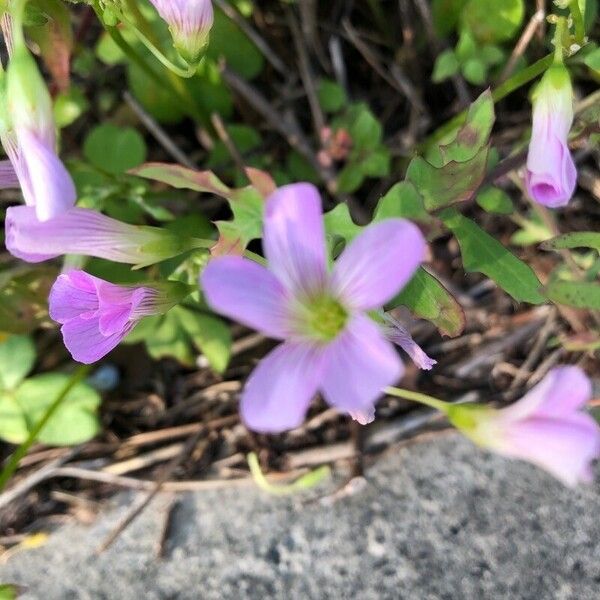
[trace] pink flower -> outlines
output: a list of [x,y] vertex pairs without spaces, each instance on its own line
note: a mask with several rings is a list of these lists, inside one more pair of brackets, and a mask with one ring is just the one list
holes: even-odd
[[263,242],[268,268],[241,257],[219,257],[210,262],[200,278],[206,299],[215,310],[283,342],[260,363],[247,382],[241,401],[242,417],[249,428],[262,432],[278,432],[296,427],[301,423],[314,395],[320,390],[328,403],[349,414],[363,424],[374,418],[374,403],[384,388],[401,377],[403,369],[399,356],[380,328],[366,313],[382,306],[408,282],[424,258],[425,240],[417,227],[408,221],[394,219],[371,225],[348,246],[330,271],[328,264],[320,197],[315,187],[309,184],[295,184],[280,188],[266,202]]
[[56,129],[53,116],[52,101],[34,60],[25,47],[19,47],[12,56],[6,73],[6,90],[0,93],[0,110],[4,113],[0,120],[0,139],[18,178],[26,205],[35,207],[37,218],[41,221],[47,221],[65,212],[76,204],[76,190],[70,175],[58,156],[56,150]]
[[193,64],[197,63],[209,41],[209,34],[213,24],[214,18],[213,8],[211,0],[150,0],[162,18],[169,26],[173,39],[174,44],[179,53],[188,63]]
[[581,410],[591,398],[591,382],[582,370],[573,366],[562,366],[554,369],[536,386],[520,400],[507,408],[496,410],[482,406],[454,405],[449,407],[448,416],[453,423],[475,442],[505,456],[528,461],[546,470],[567,485],[572,486],[581,481],[592,480],[591,462],[600,455],[600,427],[592,417]]
[[414,340],[408,331],[401,322],[390,314],[386,313],[384,317],[388,325],[384,326],[384,332],[388,340],[402,348],[406,352],[417,367],[423,370],[431,370],[437,363],[437,361],[429,357],[423,350]]
[[534,96],[532,133],[529,148],[525,181],[529,196],[540,204],[553,208],[567,205],[576,189],[577,173],[568,145],[568,136],[573,120],[573,91],[568,71],[561,65],[553,65],[545,74],[539,84]]
[[174,288],[134,287],[115,285],[81,271],[74,270],[59,276],[51,289],[49,300],[49,313],[51,318],[62,325],[61,329],[65,345],[75,360],[87,364],[96,362],[116,347],[143,317],[163,313],[169,309],[186,294],[179,284],[173,283]]
[[145,266],[156,263],[183,253],[196,247],[194,240],[182,238],[162,228],[129,225],[92,210],[74,207],[48,221],[40,222],[33,207],[17,206],[7,208],[5,223],[5,243],[8,250],[13,256],[30,263],[36,263],[67,254],[77,254],[96,257],[117,262]]

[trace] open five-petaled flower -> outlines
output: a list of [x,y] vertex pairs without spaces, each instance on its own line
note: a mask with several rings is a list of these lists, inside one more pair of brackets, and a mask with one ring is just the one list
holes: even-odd
[[261,432],[277,432],[297,427],[302,421],[313,396],[320,391],[328,403],[364,424],[374,418],[374,403],[384,388],[398,380],[403,372],[401,360],[382,330],[366,313],[383,306],[409,281],[424,258],[425,240],[417,227],[408,221],[392,219],[371,225],[352,241],[331,269],[329,269],[320,195],[313,185],[301,183],[280,188],[266,201],[263,242],[268,268],[241,257],[219,257],[210,262],[201,276],[201,284],[208,302],[217,311],[283,342],[260,363],[247,382],[241,401],[242,417],[249,428]]

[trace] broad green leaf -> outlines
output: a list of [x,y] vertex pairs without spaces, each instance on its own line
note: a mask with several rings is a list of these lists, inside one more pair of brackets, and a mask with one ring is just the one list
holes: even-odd
[[116,175],[121,174],[143,163],[146,157],[146,145],[144,139],[135,129],[128,127],[119,127],[107,123],[95,127],[87,136],[84,143],[83,153],[89,162],[99,169]]
[[600,75],[600,48],[596,48],[595,50],[585,56],[584,63],[597,74]]
[[592,248],[600,252],[600,233],[594,232],[579,232],[565,234],[546,241],[542,244],[542,248],[548,250],[555,250],[581,248]]
[[390,218],[402,218],[425,223],[432,221],[432,217],[428,214],[423,205],[423,200],[421,196],[410,182],[406,181],[395,184],[380,200],[375,210],[374,221],[379,221]]
[[16,388],[32,369],[36,359],[36,352],[34,344],[30,337],[19,335],[14,335],[0,343],[0,390],[12,390]]
[[[44,415],[50,406],[68,383],[69,376],[58,373],[48,373],[25,380],[15,391],[0,392],[0,437],[15,444],[24,442],[32,429]],[[97,416],[97,410],[101,400],[97,392],[87,384],[80,383],[69,392],[60,406],[40,433],[38,440],[45,444],[56,446],[74,445],[87,441],[96,435],[100,428]]]
[[467,60],[462,66],[462,72],[466,80],[473,85],[481,86],[486,82],[487,76],[487,66],[484,61],[477,57],[474,57]]
[[576,308],[585,309],[600,310],[600,285],[592,282],[585,282],[563,281],[557,280],[549,283],[543,290],[548,299],[558,304],[564,305]]
[[89,103],[87,99],[80,89],[72,86],[70,89],[59,94],[56,98],[54,104],[54,116],[57,127],[62,128],[69,126],[82,116],[89,108]]
[[511,244],[525,247],[543,242],[552,238],[552,233],[541,217],[537,212],[532,212],[529,218],[524,218],[517,214],[513,215],[513,219],[517,222],[521,228],[512,235],[510,240]]
[[464,6],[468,0],[433,0],[432,5],[432,15],[435,28],[440,37],[444,37],[453,31],[457,24]]
[[484,179],[488,153],[487,148],[482,150],[473,159],[463,162],[450,161],[442,167],[437,168],[419,156],[412,160],[407,171],[406,177],[422,195],[425,207],[429,212],[454,204],[468,200],[473,196]]
[[337,187],[339,192],[346,193],[351,193],[357,190],[362,184],[365,178],[365,177],[360,168],[354,164],[347,164],[340,172],[337,179]]
[[206,358],[213,369],[220,373],[224,372],[228,365],[231,353],[231,346],[232,342],[230,328],[219,318],[209,314],[197,312],[181,306],[177,306],[173,310],[181,325],[195,346]]
[[353,144],[356,149],[375,149],[380,143],[382,138],[383,130],[381,124],[365,104],[354,105],[346,118],[348,125],[348,130],[352,139]]
[[465,326],[465,315],[461,306],[436,278],[421,267],[412,279],[396,297],[388,303],[387,309],[391,309],[401,305],[406,306],[417,317],[429,320],[437,327],[441,334],[455,337],[461,334]]
[[344,88],[334,81],[328,79],[322,79],[319,83],[317,91],[320,107],[321,105],[322,110],[328,113],[334,113],[339,111],[343,108],[347,101],[347,97]]
[[[227,132],[237,150],[243,156],[260,146],[262,142],[260,134],[255,128],[242,124],[227,124]],[[231,162],[231,156],[225,144],[219,140],[215,144],[209,155],[206,165],[209,168],[215,168],[220,167],[224,164]]]
[[514,205],[509,195],[502,189],[495,187],[487,187],[479,192],[476,197],[477,203],[487,212],[501,214],[511,214],[514,210]]
[[264,200],[261,194],[253,186],[234,191],[229,202],[233,215],[233,219],[229,221],[220,221],[216,222],[220,235],[217,245],[211,249],[212,255],[233,254],[241,254],[250,241],[261,237],[263,220]]
[[227,17],[219,9],[215,9],[214,27],[212,28],[209,46],[207,50],[207,57],[216,62],[224,59],[228,67],[246,79],[252,79],[261,73],[264,65],[264,60],[262,55],[256,47],[242,31]]
[[9,584],[0,584],[0,600],[14,600],[18,597],[19,591],[16,585]]
[[525,12],[524,0],[470,0],[464,8],[461,14],[461,26],[471,31],[476,39],[482,43],[487,43],[511,40],[518,31],[522,23]]
[[133,343],[143,340],[150,356],[156,360],[166,357],[173,357],[186,366],[194,367],[196,354],[193,348],[189,337],[181,325],[173,309],[165,315],[157,318],[144,319],[127,338],[127,343]]
[[465,123],[458,131],[453,139],[439,147],[439,154],[435,159],[433,154],[428,155],[429,161],[436,166],[442,166],[451,161],[463,162],[468,161],[477,156],[488,143],[495,119],[494,104],[490,90],[486,90],[470,106]]
[[370,177],[384,177],[388,175],[390,170],[391,156],[388,148],[384,146],[379,146],[378,148],[364,156],[358,166],[363,174]]
[[461,251],[465,270],[469,272],[479,272],[493,280],[504,290],[516,300],[537,304],[544,302],[544,298],[540,292],[541,284],[534,272],[528,265],[516,257],[499,242],[483,230],[473,221],[465,217],[455,209],[447,209],[438,214],[441,219],[457,238]]
[[440,54],[436,59],[432,75],[432,80],[435,84],[441,82],[449,78],[454,75],[459,71],[460,65],[455,53],[452,49],[447,49]]
[[347,244],[360,234],[363,228],[353,222],[347,204],[338,204],[335,208],[324,215],[324,220],[326,235],[331,238],[341,237]]

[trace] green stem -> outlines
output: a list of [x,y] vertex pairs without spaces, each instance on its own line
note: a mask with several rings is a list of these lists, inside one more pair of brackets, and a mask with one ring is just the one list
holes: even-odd
[[86,377],[91,367],[89,366],[81,366],[70,379],[46,411],[42,418],[36,424],[31,430],[28,437],[24,443],[20,445],[12,455],[0,474],[0,491],[2,491],[18,467],[21,460],[26,455],[30,448],[36,441],[40,433],[61,405],[67,396],[74,387]]
[[585,43],[585,26],[584,17],[581,11],[578,0],[571,0],[569,7],[575,28],[575,39],[577,43],[581,46]]
[[559,65],[563,65],[563,45],[564,37],[566,29],[566,19],[563,17],[558,17],[556,21],[554,37],[553,36],[554,48],[554,64]]
[[267,266],[267,262],[266,259],[258,254],[248,250],[244,250],[244,256],[257,263],[263,266]]
[[176,78],[176,82],[169,78],[164,78],[151,67],[148,63],[125,39],[117,27],[108,25],[102,20],[102,13],[97,3],[94,3],[93,7],[99,20],[115,43],[131,61],[138,65],[161,89],[166,89],[173,97],[178,104],[182,104],[186,107],[188,114],[198,121],[204,123],[206,120],[198,109],[186,88],[182,89],[181,85],[182,81]]
[[[545,71],[552,65],[554,58],[554,54],[549,54],[528,67],[519,71],[491,92],[494,103],[499,101],[533,80]],[[467,117],[468,109],[467,108],[441,126],[428,137],[419,147],[419,153],[421,153],[435,143],[442,139],[448,134],[464,123]]]
[[449,403],[428,395],[400,388],[393,387],[389,387],[384,390],[384,393],[393,396],[425,405],[445,413],[448,412]]

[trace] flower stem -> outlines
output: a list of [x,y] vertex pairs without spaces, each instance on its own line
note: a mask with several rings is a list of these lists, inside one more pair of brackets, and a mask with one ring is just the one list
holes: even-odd
[[386,394],[425,405],[445,413],[447,413],[450,403],[438,399],[432,396],[400,388],[393,387],[389,387],[384,390]]
[[50,405],[43,416],[30,431],[28,438],[21,444],[11,456],[7,463],[0,474],[0,491],[4,488],[14,473],[17,469],[22,458],[26,455],[30,448],[36,441],[39,435],[48,422],[60,407],[65,399],[74,387],[86,377],[91,367],[89,366],[82,366],[75,372],[53,402]]
[[569,6],[575,29],[575,39],[577,43],[581,46],[585,43],[585,24],[583,15],[579,4],[579,0],[571,0]]

